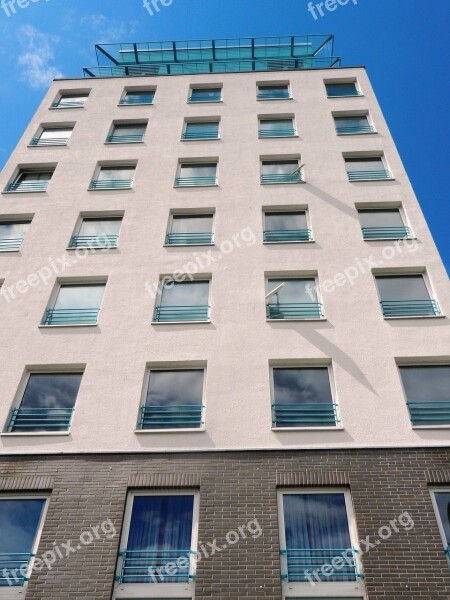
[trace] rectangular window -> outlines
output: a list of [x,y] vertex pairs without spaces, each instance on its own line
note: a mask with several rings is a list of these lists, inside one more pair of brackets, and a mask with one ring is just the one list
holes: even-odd
[[334,116],[336,130],[337,135],[345,135],[360,134],[375,133],[375,128],[370,123],[367,115],[356,115],[352,116]]
[[64,93],[60,95],[59,99],[52,104],[52,108],[79,108],[84,107],[88,98],[89,94],[87,93]]
[[444,551],[447,556],[448,563],[450,569],[450,489],[444,489],[440,490],[436,490],[432,491],[432,498],[444,547]]
[[273,380],[272,409],[273,421],[272,426],[276,428],[331,427],[335,427],[339,422],[337,405],[334,399],[330,381],[329,367],[299,367],[289,368],[273,368],[272,372]]
[[142,584],[142,592],[138,585],[132,586],[137,595],[132,597],[170,598],[193,598],[195,585],[195,556],[197,543],[198,503],[198,495],[187,490],[179,493],[130,493],[127,504],[117,570],[116,580],[124,591],[130,584]]
[[285,320],[318,319],[323,317],[322,305],[318,300],[316,286],[316,281],[314,277],[296,278],[284,277],[278,277],[267,279],[266,306],[266,311],[267,319],[274,320]]
[[107,143],[136,143],[143,142],[144,140],[147,124],[145,123],[131,123],[127,124],[114,124],[111,134],[107,137]]
[[400,366],[399,369],[411,420],[413,426],[432,427],[446,426],[450,425],[450,365],[421,365],[419,366]]
[[175,182],[176,187],[217,186],[217,163],[181,163],[179,169],[179,174]]
[[382,309],[384,317],[406,317],[429,316],[436,316],[440,315],[440,311],[437,302],[431,297],[424,279],[423,275],[418,274],[393,276],[395,275],[376,276],[376,281]]
[[218,102],[222,102],[222,87],[212,87],[210,88],[191,88],[190,92],[189,103],[199,103]]
[[186,122],[182,137],[183,141],[202,140],[215,139],[219,139],[219,121],[196,121],[194,122]]
[[73,127],[44,127],[41,132],[40,135],[32,140],[31,145],[36,146],[54,146],[67,145],[71,136],[73,131]]
[[155,307],[154,322],[208,322],[210,318],[209,296],[210,280],[200,280],[176,282],[166,280],[163,285],[157,299],[157,306]]
[[152,105],[154,101],[155,90],[150,89],[146,90],[142,90],[134,91],[129,90],[125,92],[119,103],[121,105]]
[[300,165],[299,164],[299,159],[294,159],[292,160],[263,160],[261,166],[261,184],[274,184],[299,183],[303,182],[303,178]]
[[139,422],[139,429],[146,430],[199,429],[203,424],[203,399],[204,369],[154,370],[149,371],[149,379],[145,403],[140,409]]
[[328,97],[345,97],[360,96],[362,95],[357,86],[355,82],[343,82],[341,83],[329,83],[325,84]]
[[70,372],[54,372],[50,373],[30,373],[19,407],[13,408],[7,424],[6,431],[15,433],[50,432],[64,432],[69,430],[71,423],[76,400],[82,377],[82,373]]
[[11,252],[20,250],[26,234],[31,224],[31,220],[22,220],[0,221],[0,252]]
[[353,157],[345,158],[345,163],[349,181],[362,181],[385,180],[393,179],[391,172],[387,170],[384,162],[382,156],[376,156],[374,157]]
[[98,172],[97,177],[91,183],[90,190],[114,189],[129,189],[132,187],[136,166],[111,166],[109,167],[101,167]]
[[354,598],[361,598],[363,594],[362,576],[358,556],[355,550],[357,539],[354,529],[349,493],[345,491],[312,491],[279,492],[280,518],[280,539],[282,562],[283,596],[291,598],[296,595],[303,597],[311,593],[313,583],[317,597],[328,598],[335,596]]
[[290,99],[291,97],[289,88],[289,84],[279,84],[267,85],[262,84],[258,85],[257,98],[259,100],[277,100]]
[[40,170],[21,170],[12,183],[8,184],[6,191],[11,192],[44,192],[48,189],[48,184],[53,175],[54,169],[42,171]]
[[259,125],[259,137],[262,138],[285,137],[294,137],[298,135],[295,127],[293,118],[289,118],[271,119],[261,118]]
[[69,246],[71,249],[80,247],[97,248],[116,248],[117,246],[122,219],[122,217],[83,217],[75,233],[71,238]]
[[170,219],[169,228],[165,241],[166,245],[190,245],[213,244],[213,214],[172,214]]
[[312,241],[311,231],[308,226],[306,211],[266,211],[264,214],[264,242],[268,243],[295,242],[299,242]]
[[361,225],[363,236],[365,241],[387,239],[404,239],[411,238],[412,234],[410,228],[406,226],[399,209],[395,208],[390,209],[386,208],[378,209],[358,209],[358,213]]
[[47,499],[43,497],[34,497],[26,494],[19,496],[0,495],[0,590],[7,588],[16,588],[25,586],[31,575],[34,557],[38,546],[40,533],[44,519]]
[[55,299],[45,313],[42,324],[47,326],[52,325],[66,326],[81,325],[96,325],[105,288],[106,283],[99,283],[97,284],[62,284],[59,289]]

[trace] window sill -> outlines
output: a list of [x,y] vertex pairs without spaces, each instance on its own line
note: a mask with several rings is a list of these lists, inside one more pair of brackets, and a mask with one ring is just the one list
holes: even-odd
[[324,426],[292,427],[271,427],[272,431],[280,432],[285,431],[291,432],[293,431],[297,432],[304,431],[344,431],[344,427],[341,425],[337,425],[333,426]]
[[145,142],[145,140],[138,140],[140,141],[136,141],[116,142],[104,142],[104,145],[108,146],[112,146],[121,145],[119,146],[125,145],[129,145],[144,144]]
[[371,183],[382,182],[395,181],[395,177],[389,177],[391,178],[375,179],[362,179],[352,180],[348,179],[349,183],[371,182]]
[[135,429],[134,432],[136,434],[151,434],[174,433],[202,433],[206,431],[206,427],[201,427],[199,428],[190,428],[168,429]]
[[115,245],[117,246],[88,246],[70,247],[66,247],[66,251],[71,251],[73,252],[78,250],[83,249],[91,251],[100,250],[100,251],[109,250],[117,250],[119,246]]
[[294,318],[274,319],[266,318],[266,322],[270,323],[297,322],[305,322],[325,321],[328,319],[325,317],[321,317],[319,318]]
[[49,107],[49,110],[76,110],[83,109],[86,107],[84,106],[74,106],[70,107],[66,106],[59,106],[55,107]]
[[7,433],[9,432],[4,432],[0,433],[0,437],[31,437],[29,436],[38,437],[49,436],[53,437],[58,436],[69,436],[71,431],[65,431],[63,432],[13,432]]
[[258,135],[258,139],[263,140],[281,139],[283,140],[294,139],[298,139],[300,135],[296,134],[295,135],[283,136],[262,136]]
[[397,237],[381,238],[383,237],[371,239],[366,239],[362,238],[364,242],[368,242],[389,241],[408,241],[417,240],[418,238],[414,236],[415,237]]
[[154,103],[128,103],[130,104],[124,103],[118,103],[117,106],[120,107],[125,107],[144,106],[154,106]]
[[270,245],[291,244],[308,244],[315,243],[315,242],[314,238],[309,240],[298,240],[278,241],[263,241],[263,245]]
[[379,133],[378,131],[371,131],[369,132],[363,132],[343,133],[338,133],[336,132],[337,137],[353,136],[375,135]]
[[438,425],[412,425],[412,429],[415,430],[449,430],[450,428],[450,423],[446,424]]
[[349,98],[362,98],[366,97],[362,94],[358,94],[354,95],[350,95],[334,96],[327,96],[328,99],[332,99]]
[[61,148],[66,148],[70,145],[67,143],[63,144],[41,144],[43,145],[38,144],[32,145],[34,144],[29,144],[28,143],[27,148],[41,148],[39,149],[45,148],[49,148],[47,147],[54,148],[56,147]]
[[93,192],[112,191],[128,191],[133,189],[133,187],[119,187],[121,188],[113,187],[106,187],[104,188],[87,188],[88,193],[89,192]]
[[188,247],[207,246],[215,246],[215,243],[193,243],[191,244],[164,244],[163,247],[172,248],[176,248],[181,247],[185,248]]
[[263,186],[284,185],[295,185],[304,184],[307,182],[304,180],[300,181],[284,182],[261,182],[260,184]]
[[180,138],[180,141],[183,142],[189,142],[187,143],[196,142],[207,142],[222,141],[222,139],[219,135],[219,137],[213,138],[200,138],[186,139]]
[[4,250],[0,250],[0,254],[9,253],[20,253],[20,249],[12,250],[14,249],[2,249]]
[[9,191],[5,190],[0,193],[7,195],[26,194],[43,194],[47,192],[47,190],[37,190],[33,191],[23,190]]
[[48,325],[40,324],[39,327],[41,329],[65,328],[72,328],[76,327],[78,328],[82,327],[85,328],[89,327],[93,328],[98,326],[98,322],[94,324],[70,324],[52,325]]
[[291,96],[287,98],[257,98],[256,100],[259,102],[268,102],[273,101],[277,102],[284,101],[289,101],[295,99]]
[[212,323],[211,319],[206,321],[166,321],[168,322],[153,321],[152,320],[151,325],[159,326],[163,325],[181,325],[202,324],[210,324]]
[[188,100],[187,103],[188,104],[192,105],[201,104],[214,104],[223,103],[223,99],[219,99],[221,100],[206,100],[192,101]]
[[408,315],[404,316],[383,316],[384,320],[396,320],[415,319],[441,319],[446,318],[445,315]]
[[220,187],[218,183],[214,184],[210,184],[184,185],[174,185],[173,188],[176,189],[186,189],[207,188],[215,188]]

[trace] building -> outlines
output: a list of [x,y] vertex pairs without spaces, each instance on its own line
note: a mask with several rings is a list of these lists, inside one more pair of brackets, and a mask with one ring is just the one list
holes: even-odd
[[332,36],[296,37],[97,46],[98,67],[85,70],[85,78],[55,80],[1,174],[0,261],[2,328],[1,363],[0,599],[53,600],[69,599],[274,600],[449,600],[450,409],[449,292],[447,276],[364,68],[342,67],[332,51]]

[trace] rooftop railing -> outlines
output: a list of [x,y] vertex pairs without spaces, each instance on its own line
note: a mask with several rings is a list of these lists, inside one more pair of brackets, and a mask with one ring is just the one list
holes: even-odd
[[9,184],[6,188],[8,192],[43,192],[47,190],[49,182],[49,180],[38,180],[34,181],[28,181],[16,182]]
[[175,322],[202,321],[206,322],[209,321],[209,305],[188,305],[186,306],[156,306],[154,314],[154,322],[162,322],[166,323]]
[[64,431],[69,430],[74,410],[74,408],[23,408],[19,407],[13,409],[10,416],[7,427],[7,432],[14,432],[19,431],[24,432],[36,430],[45,431]]
[[417,426],[434,425],[450,425],[450,400],[442,400],[440,401],[408,401],[407,404],[409,411],[412,424]]
[[280,303],[266,306],[267,310],[267,318],[272,320],[293,319],[315,319],[322,318],[323,316],[322,304],[315,302],[309,302],[305,303]]
[[200,428],[203,424],[202,418],[203,412],[203,405],[195,404],[182,404],[171,406],[143,406],[140,408],[139,429],[167,429],[190,428]]
[[4,238],[0,240],[0,252],[4,252],[19,251],[25,238]]
[[342,563],[339,569],[334,569],[331,575],[325,579],[329,582],[346,582],[356,581],[363,578],[363,574],[358,572],[357,559],[357,550],[349,548],[316,548],[318,549],[306,548],[292,549],[280,549],[281,556],[284,558],[287,569],[282,573],[281,578],[291,582],[300,582],[311,583],[309,577],[311,572],[318,571],[325,565],[330,563],[335,558],[341,558]]
[[261,184],[274,184],[297,183],[302,183],[304,182],[303,178],[303,174],[299,172],[291,174],[288,173],[284,174],[261,174]]
[[165,241],[166,245],[179,245],[202,244],[213,244],[213,235],[211,232],[195,233],[190,232],[188,233],[167,233]]
[[71,248],[85,247],[90,248],[116,248],[118,243],[118,235],[101,235],[97,236],[73,236],[70,241],[69,246]]
[[[189,549],[181,549],[179,550],[123,550],[119,552],[119,568],[115,579],[119,584],[138,583],[188,583],[195,579],[193,572],[193,556],[197,553]],[[175,570],[175,574],[169,574],[171,571],[165,568],[169,563],[174,565],[175,561],[177,566]]]
[[395,227],[362,227],[362,229],[364,240],[391,239],[411,238],[412,234],[409,227],[401,226],[397,226]]
[[177,177],[175,180],[175,187],[191,187],[212,186],[216,186],[218,182],[217,176],[208,176],[206,177]]
[[282,230],[265,230],[263,234],[265,242],[287,242],[308,241],[312,241],[312,233],[310,229],[294,229],[290,230],[284,229]]
[[437,303],[434,299],[420,299],[418,300],[413,299],[409,300],[386,300],[380,301],[384,317],[432,316],[437,316],[441,314]]
[[90,189],[93,190],[118,189],[131,189],[133,181],[132,179],[126,179],[120,180],[92,180],[90,185]]
[[83,309],[79,308],[76,309],[47,309],[44,319],[42,324],[47,326],[54,325],[96,325],[100,308],[87,308]]
[[321,402],[317,403],[296,403],[290,404],[272,403],[273,421],[273,427],[310,427],[335,426],[339,422],[337,412],[337,405],[334,403],[328,403]]
[[5,586],[10,587],[22,587],[28,580],[28,572],[31,560],[36,554],[28,553],[0,553],[0,589]]
[[349,181],[368,181],[385,180],[389,180],[393,178],[391,172],[387,170],[381,169],[383,170],[365,171],[347,171],[348,175]]

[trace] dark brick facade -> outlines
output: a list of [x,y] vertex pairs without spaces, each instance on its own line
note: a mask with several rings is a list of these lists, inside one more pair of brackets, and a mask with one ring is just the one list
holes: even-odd
[[257,539],[242,540],[234,546],[199,563],[195,600],[281,600],[277,504],[277,486],[344,486],[350,488],[360,538],[377,537],[377,530],[404,511],[410,512],[416,526],[407,533],[402,529],[363,557],[368,600],[450,600],[450,576],[429,493],[429,484],[450,484],[450,451],[443,449],[405,450],[294,451],[132,455],[101,455],[10,457],[1,459],[1,492],[51,489],[51,498],[38,554],[70,540],[76,543],[81,533],[111,518],[119,535],[109,540],[104,537],[55,563],[51,571],[34,572],[25,600],[110,600],[127,490],[132,487],[155,489],[164,487],[200,489],[200,514],[199,541],[224,543],[226,533],[256,517],[263,529],[263,535]]

